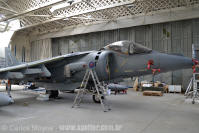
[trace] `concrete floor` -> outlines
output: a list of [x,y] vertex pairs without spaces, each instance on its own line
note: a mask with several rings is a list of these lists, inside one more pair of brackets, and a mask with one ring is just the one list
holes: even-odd
[[55,133],[60,132],[86,132],[91,131],[108,132],[115,131],[125,133],[172,133],[199,133],[199,104],[192,105],[184,102],[184,96],[180,94],[166,94],[162,97],[154,97],[142,96],[142,93],[138,92],[129,91],[127,95],[113,95],[108,97],[109,102],[111,105],[112,111],[104,113],[99,104],[94,104],[89,96],[83,102],[80,108],[71,108],[71,107],[75,94],[61,94],[62,99],[47,101],[39,101],[34,98],[38,95],[29,92],[15,91],[12,94],[16,102],[12,105],[0,108],[0,133],[20,132],[51,132]]

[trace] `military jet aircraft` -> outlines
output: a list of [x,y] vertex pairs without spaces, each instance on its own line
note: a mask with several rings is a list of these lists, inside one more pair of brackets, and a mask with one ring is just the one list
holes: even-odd
[[152,70],[157,69],[161,72],[174,71],[172,70],[191,68],[193,64],[192,59],[187,57],[176,55],[162,53],[158,52],[134,42],[128,41],[117,41],[119,42],[112,43],[97,51],[76,52],[47,59],[32,62],[28,63],[22,63],[18,62],[14,56],[12,56],[10,50],[6,47],[6,61],[7,67],[0,69],[0,79],[8,79],[12,83],[23,81],[28,81],[35,82],[37,86],[43,87],[47,89],[50,94],[50,97],[58,97],[58,90],[63,91],[72,91],[79,87],[85,73],[86,69],[92,66],[95,66],[95,69],[100,81],[110,81],[114,79],[120,79],[130,77],[152,74]]

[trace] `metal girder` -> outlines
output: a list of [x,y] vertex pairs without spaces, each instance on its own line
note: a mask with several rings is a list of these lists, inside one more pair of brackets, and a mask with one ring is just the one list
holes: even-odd
[[[80,0],[74,1],[74,3],[65,7],[58,8],[53,13],[49,9],[55,5],[63,3],[69,0],[37,0],[39,1],[33,0],[8,0],[6,1],[0,0],[0,6],[2,7],[2,12],[8,13],[6,18],[0,18],[0,22],[8,20],[16,19],[20,19],[22,28],[20,29],[30,31],[33,29],[30,27],[34,27],[34,32],[36,28],[39,33],[43,33],[57,30],[64,27],[73,26],[84,24],[91,24],[98,23],[102,21],[106,21],[115,20],[121,18],[140,15],[144,15],[157,12],[161,10],[168,10],[176,8],[187,7],[185,6],[191,7],[195,5],[199,4],[199,0],[157,0]],[[11,12],[15,11],[19,13]],[[13,13],[15,15],[9,15]],[[7,14],[2,14],[5,16]]]
[[32,25],[23,27],[22,29],[29,28],[34,26],[38,26],[38,25],[47,23],[63,19],[73,17],[80,15],[81,15],[94,12],[103,10],[112,8],[121,6],[131,4],[136,0],[126,0],[126,2],[122,2],[106,6],[102,7],[98,7],[93,9],[84,11],[71,14],[67,14],[69,15],[65,14],[61,15],[53,16],[53,18],[39,23],[33,24]]
[[83,2],[84,2],[95,9],[97,8],[91,4],[90,4],[88,0],[83,0]]
[[7,6],[9,9],[14,11],[12,7],[10,6],[8,6],[10,5],[5,2],[6,1],[0,0],[0,2]]
[[10,9],[0,6],[0,9],[13,13],[17,13],[17,12],[11,9]]
[[67,0],[56,0],[56,2],[51,2],[53,1],[43,4],[45,5],[41,5],[28,10],[22,12],[17,14],[15,14],[6,18],[0,19],[0,22],[7,21],[12,19],[17,18],[24,15],[31,13],[35,11],[47,8],[64,2]]

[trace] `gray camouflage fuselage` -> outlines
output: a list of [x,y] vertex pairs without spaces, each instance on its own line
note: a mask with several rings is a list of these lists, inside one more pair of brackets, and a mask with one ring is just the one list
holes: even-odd
[[[100,80],[103,81],[110,81],[116,79],[121,79],[125,78],[145,75],[152,74],[152,70],[148,70],[147,67],[147,62],[150,60],[154,60],[154,65],[152,65],[152,68],[156,68],[161,70],[161,73],[174,70],[181,69],[191,68],[192,64],[192,59],[183,56],[171,55],[166,54],[153,51],[150,53],[145,54],[127,55],[120,53],[112,51],[105,50],[100,52],[98,51],[94,51],[87,55],[78,59],[74,59],[69,62],[68,61],[64,62],[65,61],[55,64],[57,65],[51,65],[47,66],[52,75],[51,83],[48,84],[44,83],[38,83],[39,87],[43,84],[46,86],[42,86],[50,89],[57,88],[61,90],[72,90],[80,86],[80,82],[82,81],[86,69],[80,66],[83,64],[89,65],[89,62],[96,62],[96,66],[95,69]],[[67,64],[72,67],[70,69],[71,73],[67,78],[65,74],[64,76],[64,69]],[[107,72],[107,63],[108,61],[109,68],[109,72]],[[98,55],[100,59],[96,60],[96,58]]]

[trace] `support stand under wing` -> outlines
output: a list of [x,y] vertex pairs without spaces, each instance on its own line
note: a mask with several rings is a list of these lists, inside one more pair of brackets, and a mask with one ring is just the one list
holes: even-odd
[[[105,90],[106,90],[104,86],[100,83],[96,73],[93,69],[87,69],[82,82],[79,90],[78,91],[73,104],[72,107],[72,108],[80,106],[80,104],[84,96],[85,95],[91,92],[92,92],[92,94],[98,93],[97,94],[97,95],[99,99],[104,112],[106,112],[110,110],[111,110],[110,107],[107,102],[105,95]],[[88,82],[91,77],[94,83],[94,89],[92,91],[87,89]]]
[[12,98],[11,93],[11,81],[9,79],[6,84],[6,90],[9,97]]

